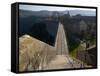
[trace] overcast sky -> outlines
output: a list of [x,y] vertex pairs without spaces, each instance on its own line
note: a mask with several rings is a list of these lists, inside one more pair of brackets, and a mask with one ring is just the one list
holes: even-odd
[[84,10],[93,11],[97,11],[95,9],[83,8],[79,8],[67,7],[60,7],[48,6],[43,6],[37,5],[39,6],[35,5],[19,5],[19,9],[27,10],[36,11],[44,10],[53,11],[59,11],[72,10]]

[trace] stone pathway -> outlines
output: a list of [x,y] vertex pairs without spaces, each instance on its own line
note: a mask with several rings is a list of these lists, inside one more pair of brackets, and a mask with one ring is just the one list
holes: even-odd
[[[71,58],[70,56],[61,55],[57,55],[44,69],[46,70],[55,69],[64,69],[77,68],[82,68],[83,66],[83,65],[82,62],[80,62]],[[86,66],[87,65],[84,66],[85,68]]]

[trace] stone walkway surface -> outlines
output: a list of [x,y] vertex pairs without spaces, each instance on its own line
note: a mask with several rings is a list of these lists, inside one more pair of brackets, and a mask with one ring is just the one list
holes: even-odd
[[75,68],[79,68],[86,67],[86,65],[83,65],[82,62],[79,61],[71,58],[68,54],[68,56],[62,55],[57,55],[44,69],[48,70],[53,69],[66,69]]

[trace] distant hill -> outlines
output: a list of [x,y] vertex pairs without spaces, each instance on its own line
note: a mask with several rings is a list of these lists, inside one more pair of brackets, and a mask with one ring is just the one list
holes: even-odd
[[[94,11],[88,11],[84,10],[86,11],[80,10],[69,10],[70,15],[73,16],[77,15],[78,14],[82,15],[83,16],[95,16],[96,14],[96,12]],[[69,12],[67,11],[63,11],[64,14],[66,14],[66,12]]]
[[22,17],[34,16],[38,16],[43,17],[52,16],[55,12],[59,12],[58,13],[60,16],[68,13],[68,11],[70,11],[69,12],[71,16],[75,16],[75,15],[79,14],[83,16],[95,16],[96,15],[95,11],[88,11],[84,10],[86,11],[80,10],[73,10],[60,11],[49,11],[45,10],[41,11],[35,11],[23,10],[19,10],[19,15]]

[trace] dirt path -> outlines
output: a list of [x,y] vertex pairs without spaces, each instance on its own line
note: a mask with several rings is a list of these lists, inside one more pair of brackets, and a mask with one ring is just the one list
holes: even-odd
[[74,60],[69,56],[62,55],[58,55],[47,65],[48,66],[44,68],[47,70],[48,69],[62,69],[75,68],[79,68],[83,66],[82,63],[77,61],[78,60]]

